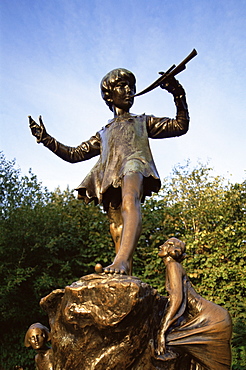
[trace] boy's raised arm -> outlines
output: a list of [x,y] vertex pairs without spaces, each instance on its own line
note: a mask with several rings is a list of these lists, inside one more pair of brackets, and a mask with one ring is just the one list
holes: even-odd
[[148,131],[149,137],[154,138],[165,138],[169,137],[180,136],[184,134],[188,131],[189,125],[189,118],[188,107],[187,105],[185,91],[181,84],[173,77],[168,81],[165,84],[161,85],[161,88],[166,90],[173,95],[173,96],[177,111],[175,120],[167,117],[161,118],[149,116],[148,127]]
[[59,142],[54,138],[48,134],[42,120],[41,115],[39,118],[39,124],[34,121],[30,115],[29,118],[29,125],[33,136],[35,136],[38,143],[41,143],[58,156],[64,160],[69,162],[74,163],[86,160],[100,154],[100,138],[99,134],[92,136],[89,140],[82,143],[78,147],[73,147],[67,146]]

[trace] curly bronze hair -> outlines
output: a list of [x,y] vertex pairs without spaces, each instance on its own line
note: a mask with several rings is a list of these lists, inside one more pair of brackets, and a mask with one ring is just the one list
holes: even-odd
[[136,79],[133,73],[126,69],[122,68],[118,68],[111,71],[103,77],[103,78],[100,85],[101,89],[101,94],[106,103],[109,107],[112,112],[112,103],[111,94],[112,90],[117,83],[117,82],[121,80],[125,80],[129,81],[130,85],[135,86],[136,82]]

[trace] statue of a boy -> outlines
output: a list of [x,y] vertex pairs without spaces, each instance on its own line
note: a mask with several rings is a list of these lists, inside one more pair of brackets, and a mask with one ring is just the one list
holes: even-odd
[[132,268],[132,257],[141,232],[141,211],[140,206],[145,197],[159,191],[161,184],[150,150],[148,138],[165,138],[184,135],[188,130],[189,118],[184,89],[174,77],[165,84],[160,86],[173,94],[177,110],[176,119],[165,118],[158,118],[151,115],[134,115],[129,112],[133,104],[136,90],[136,78],[130,71],[121,68],[110,71],[102,80],[101,85],[102,96],[115,117],[105,126],[87,141],[83,142],[78,147],[71,147],[61,144],[47,133],[41,117],[38,124],[29,116],[30,128],[38,143],[42,143],[59,157],[71,163],[83,161],[99,155],[99,160],[87,176],[77,188],[79,198],[89,202],[102,203],[110,221],[110,230],[115,246],[116,256],[112,264],[103,270],[108,273],[120,273],[131,274]]

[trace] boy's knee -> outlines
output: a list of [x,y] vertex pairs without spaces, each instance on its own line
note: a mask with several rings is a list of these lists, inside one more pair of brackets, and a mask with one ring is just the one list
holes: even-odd
[[121,209],[120,207],[116,208],[115,208],[110,205],[109,204],[109,208],[107,213],[110,224],[110,227],[115,228],[116,228],[123,224],[122,223]]
[[123,225],[124,224],[120,223],[111,222],[110,225],[110,231],[112,235],[112,233],[115,234],[120,234],[122,231]]
[[131,192],[124,194],[124,196],[122,198],[122,211],[131,211],[132,209],[139,208],[140,204],[141,201],[139,196],[137,192]]

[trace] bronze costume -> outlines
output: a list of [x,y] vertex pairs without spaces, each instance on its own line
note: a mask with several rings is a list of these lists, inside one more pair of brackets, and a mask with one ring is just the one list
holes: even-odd
[[87,203],[93,200],[97,203],[103,203],[105,211],[109,206],[109,202],[115,209],[121,202],[121,193],[120,189],[122,179],[126,173],[133,172],[137,172],[142,174],[144,179],[143,184],[143,201],[146,195],[159,191],[161,184],[157,170],[150,150],[148,138],[165,138],[183,135],[187,132],[189,119],[186,111],[182,110],[178,110],[176,119],[164,118],[159,118],[148,115],[135,115],[128,113],[110,120],[109,123],[87,141],[82,143],[77,147],[68,147],[56,141],[55,139],[48,135],[42,140],[43,144],[64,160],[74,163],[86,160],[98,155],[100,155],[99,160],[87,176],[77,188],[79,198],[83,198]]

